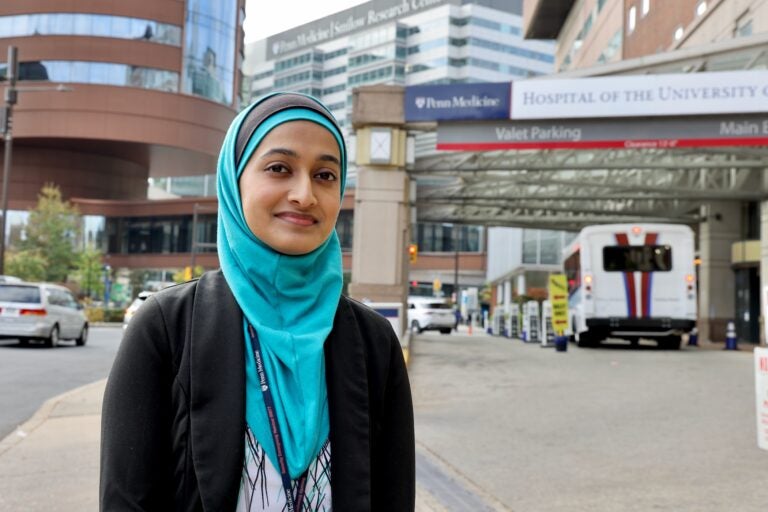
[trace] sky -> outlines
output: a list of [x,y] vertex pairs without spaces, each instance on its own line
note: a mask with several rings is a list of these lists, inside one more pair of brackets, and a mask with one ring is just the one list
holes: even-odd
[[277,0],[273,1],[261,0],[246,0],[246,17],[244,22],[245,40],[247,42],[263,39],[269,36],[328,15],[366,2],[368,0]]

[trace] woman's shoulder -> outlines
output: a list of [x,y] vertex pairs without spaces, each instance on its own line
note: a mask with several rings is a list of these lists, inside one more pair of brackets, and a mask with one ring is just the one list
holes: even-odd
[[209,310],[213,307],[222,307],[228,302],[221,299],[231,294],[220,270],[206,272],[198,278],[162,289],[150,296],[139,311],[145,313],[144,317],[159,315],[167,320],[176,321],[181,317],[186,317],[195,309]]
[[199,293],[207,294],[223,285],[227,285],[220,270],[215,270],[206,272],[199,277],[186,282],[172,285],[153,294],[151,298],[155,299],[161,306],[169,306],[180,303],[194,300]]

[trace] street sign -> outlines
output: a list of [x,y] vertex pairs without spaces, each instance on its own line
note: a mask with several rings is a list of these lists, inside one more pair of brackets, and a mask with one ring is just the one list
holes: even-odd
[[755,347],[754,352],[755,368],[756,402],[757,434],[758,445],[760,449],[768,450],[768,348]]
[[550,274],[549,279],[549,300],[552,306],[552,325],[558,336],[563,336],[568,327],[568,295],[567,280],[565,274]]

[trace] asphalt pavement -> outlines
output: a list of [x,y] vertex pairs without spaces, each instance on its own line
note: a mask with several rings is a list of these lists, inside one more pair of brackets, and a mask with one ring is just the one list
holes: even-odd
[[[768,473],[768,453],[756,448],[751,354],[747,351],[726,353],[713,346],[661,352],[652,347],[579,349],[571,345],[567,353],[480,334],[468,336],[465,329],[457,335],[423,334],[412,341],[410,370],[416,414],[417,454],[417,512],[495,511],[534,512],[598,512],[663,510],[704,512],[763,511],[768,492],[761,479]],[[97,511],[98,463],[101,401],[106,380],[102,379],[47,400],[33,416],[0,441],[0,512]]]

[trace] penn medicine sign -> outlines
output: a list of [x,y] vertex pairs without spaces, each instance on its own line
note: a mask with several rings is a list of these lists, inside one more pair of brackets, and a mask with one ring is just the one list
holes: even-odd
[[268,59],[309,46],[319,44],[337,37],[343,36],[428,9],[447,3],[451,3],[451,0],[398,0],[394,3],[376,0],[346,10],[334,15],[272,37],[268,38]]

